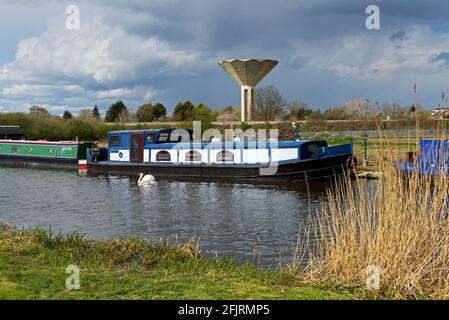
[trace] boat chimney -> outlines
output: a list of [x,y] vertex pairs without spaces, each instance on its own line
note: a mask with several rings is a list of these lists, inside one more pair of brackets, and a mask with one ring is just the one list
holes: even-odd
[[87,174],[88,170],[87,160],[79,160],[78,163],[78,172],[81,174]]

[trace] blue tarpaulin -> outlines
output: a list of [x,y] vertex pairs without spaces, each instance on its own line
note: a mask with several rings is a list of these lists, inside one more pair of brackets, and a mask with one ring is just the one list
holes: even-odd
[[406,172],[415,172],[423,174],[440,174],[444,173],[448,174],[449,154],[449,140],[420,140],[418,157],[416,163],[400,162],[399,161],[395,162],[395,166]]

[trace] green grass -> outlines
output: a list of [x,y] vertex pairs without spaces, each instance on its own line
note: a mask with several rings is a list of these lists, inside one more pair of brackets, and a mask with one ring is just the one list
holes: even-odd
[[[351,292],[328,287],[315,287],[302,283],[297,276],[283,271],[261,270],[249,265],[238,266],[234,262],[224,259],[207,259],[199,257],[198,248],[193,241],[178,247],[165,242],[151,243],[136,239],[125,239],[110,241],[88,241],[82,236],[73,234],[66,236],[54,234],[50,231],[37,230],[32,232],[23,231],[0,235],[0,299],[350,299],[355,297]],[[67,265],[77,265],[80,269],[80,280],[81,288],[77,290],[67,290],[65,286],[66,278],[70,275],[65,272]]]
[[[384,150],[387,143],[389,148],[393,148],[392,151],[397,153],[398,158],[402,157],[409,151],[416,151],[418,147],[416,138],[384,138],[381,140],[378,138],[370,137],[367,141],[367,160],[374,160],[380,151]],[[326,135],[321,136],[314,136],[313,139],[318,139],[326,140],[330,146],[349,143],[353,143],[353,150],[354,154],[360,161],[364,159],[365,146],[365,142],[363,138],[338,137]]]

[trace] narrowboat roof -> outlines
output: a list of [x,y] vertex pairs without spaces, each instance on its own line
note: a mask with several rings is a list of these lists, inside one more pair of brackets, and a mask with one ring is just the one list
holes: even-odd
[[80,144],[80,142],[72,141],[62,141],[54,142],[56,141],[38,140],[33,140],[35,141],[27,140],[1,140],[0,138],[0,143],[25,144],[43,144],[48,145],[46,144],[59,145],[71,145]]
[[0,135],[22,135],[23,133],[20,127],[21,126],[10,126],[0,125]]
[[183,130],[184,129],[179,128],[165,128],[163,129],[148,129],[130,130],[122,130],[110,131],[109,134],[128,133],[140,133],[153,132],[157,132],[171,130],[175,130],[180,129],[178,130]]
[[[161,129],[150,129],[130,130],[120,130],[112,131],[108,132],[109,136],[110,134],[137,133],[156,133],[162,131],[175,130],[179,129],[182,130],[184,129],[180,128],[165,128]],[[300,144],[312,142],[321,142],[325,140],[317,140],[305,139],[303,140],[296,140],[278,141],[281,142],[286,143],[290,142],[291,143]],[[223,141],[223,142],[227,142],[231,143],[233,141]],[[191,131],[193,130],[189,130],[185,129],[184,130]],[[249,141],[252,142],[258,142],[256,141]],[[234,141],[234,142],[239,143],[235,141]]]

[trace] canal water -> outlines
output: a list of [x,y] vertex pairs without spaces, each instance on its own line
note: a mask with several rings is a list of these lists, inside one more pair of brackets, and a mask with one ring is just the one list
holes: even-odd
[[216,182],[182,181],[159,180],[154,184],[143,187],[138,186],[137,177],[79,175],[76,171],[12,168],[0,167],[0,218],[13,224],[33,228],[37,226],[57,232],[67,233],[73,231],[84,234],[89,239],[113,239],[123,237],[137,237],[155,241],[163,237],[174,243],[184,241],[195,235],[207,257],[231,257],[240,262],[248,261],[265,266],[273,266],[291,261],[293,250],[296,244],[301,225],[307,218],[309,213],[314,214],[325,198],[326,188],[330,186],[322,183],[269,185],[259,184],[244,184],[224,181]]

